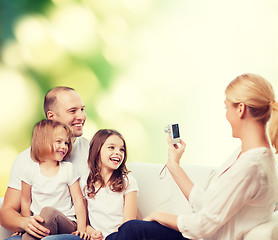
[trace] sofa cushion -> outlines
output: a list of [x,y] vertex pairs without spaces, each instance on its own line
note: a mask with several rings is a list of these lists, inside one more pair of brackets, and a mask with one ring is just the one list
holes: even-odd
[[272,217],[271,221],[261,224],[256,227],[246,234],[244,240],[255,240],[253,239],[260,240],[264,240],[269,239],[274,240],[278,240],[278,212],[275,212],[273,216]]
[[141,214],[143,218],[147,216],[151,213],[155,211],[164,211],[168,212],[169,210],[170,197],[171,193],[171,189],[169,183],[169,179],[170,177],[168,173],[164,178],[160,179],[160,172],[164,165],[160,164],[144,163],[128,162],[128,168],[131,172],[132,175],[136,178],[139,189],[138,200],[138,207]]

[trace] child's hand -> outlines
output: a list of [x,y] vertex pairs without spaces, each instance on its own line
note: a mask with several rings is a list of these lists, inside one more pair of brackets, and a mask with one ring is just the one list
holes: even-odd
[[91,239],[96,240],[102,240],[103,238],[102,232],[97,230],[96,230],[89,225],[88,224],[86,231],[91,238]]
[[90,239],[90,237],[88,233],[84,231],[80,230],[77,230],[74,232],[71,233],[73,234],[80,237],[81,239],[88,240]]
[[18,235],[21,236],[24,234],[21,232],[16,232],[12,234],[11,237]]

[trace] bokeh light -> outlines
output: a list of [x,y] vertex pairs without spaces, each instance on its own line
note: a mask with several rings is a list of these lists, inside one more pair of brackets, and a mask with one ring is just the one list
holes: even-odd
[[33,125],[44,117],[42,104],[45,93],[60,84],[75,88],[81,96],[86,108],[87,120],[84,130],[84,137],[90,140],[96,131],[101,128],[113,128],[121,132],[127,141],[129,161],[164,163],[167,159],[167,145],[164,127],[170,122],[179,122],[182,137],[188,144],[181,164],[220,165],[233,149],[239,145],[239,141],[231,137],[231,129],[225,118],[224,99],[224,90],[227,84],[238,75],[247,72],[258,73],[270,81],[278,95],[278,29],[275,25],[278,21],[278,4],[272,0],[241,1],[201,0],[190,1],[178,0],[132,0],[100,0],[54,0],[26,1],[16,4],[12,1],[0,1],[0,100],[1,104],[0,133],[0,196],[3,196],[8,182],[10,169],[17,154],[29,146]]

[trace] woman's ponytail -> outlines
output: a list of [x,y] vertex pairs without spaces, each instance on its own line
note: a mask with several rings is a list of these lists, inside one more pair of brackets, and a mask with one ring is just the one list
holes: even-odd
[[278,152],[278,102],[277,102],[274,100],[273,99],[270,103],[271,112],[271,116],[269,126],[269,135],[271,143],[271,144],[276,150],[276,155]]

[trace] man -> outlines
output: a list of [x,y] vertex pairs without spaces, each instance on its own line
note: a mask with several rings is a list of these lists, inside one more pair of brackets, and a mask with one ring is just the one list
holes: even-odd
[[[70,158],[65,161],[71,161],[80,176],[85,178],[88,173],[87,158],[88,158],[89,142],[85,138],[81,137],[83,133],[83,127],[86,120],[86,116],[83,103],[78,93],[74,89],[66,87],[58,87],[49,91],[46,95],[44,101],[44,111],[47,119],[59,121],[70,126],[73,130],[74,139],[73,140],[73,149]],[[25,231],[34,236],[40,238],[50,235],[48,230],[39,223],[43,223],[44,219],[37,215],[32,217],[23,217],[20,213],[21,185],[21,169],[25,168],[34,163],[30,156],[30,147],[19,154],[12,167],[10,179],[5,195],[3,204],[0,213],[1,225],[14,232],[21,232]],[[9,239],[21,239],[21,236],[16,236]]]

